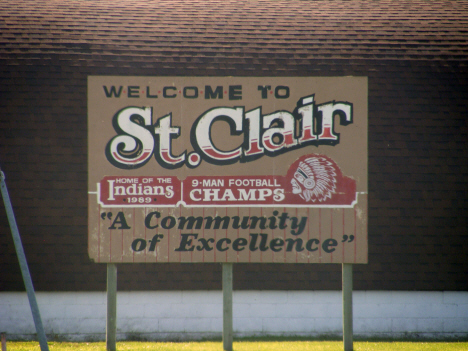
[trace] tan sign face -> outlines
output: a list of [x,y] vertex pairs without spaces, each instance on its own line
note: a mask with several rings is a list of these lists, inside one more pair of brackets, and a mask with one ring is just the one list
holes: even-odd
[[96,262],[250,262],[286,263],[367,263],[367,77],[293,78],[289,77],[144,77],[93,76],[88,78],[88,126],[89,256]]

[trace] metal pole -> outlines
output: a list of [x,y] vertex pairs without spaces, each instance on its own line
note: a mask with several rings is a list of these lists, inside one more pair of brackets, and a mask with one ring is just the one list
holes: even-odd
[[117,294],[117,268],[116,264],[112,264],[108,263],[107,266],[107,309],[106,332],[106,351],[116,351],[116,324]]
[[342,288],[343,310],[343,339],[344,351],[353,351],[353,312],[352,299],[353,281],[353,277],[352,264],[348,264],[342,263]]
[[42,351],[49,351],[47,340],[43,327],[37,302],[35,293],[27,262],[16,221],[10,199],[6,185],[4,173],[0,170],[1,189],[3,200],[12,234],[13,239],[22,274],[23,279],[26,289],[35,326],[39,341],[40,347]]
[[228,351],[233,351],[233,301],[232,297],[233,287],[233,263],[222,263],[222,278],[223,300],[223,350]]

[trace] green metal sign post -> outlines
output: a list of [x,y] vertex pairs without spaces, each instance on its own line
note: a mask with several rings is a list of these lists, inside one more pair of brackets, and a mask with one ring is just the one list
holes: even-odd
[[116,351],[116,324],[117,318],[116,314],[117,306],[117,265],[109,263],[107,266],[107,308],[106,331],[106,351]]
[[233,293],[233,263],[222,263],[222,279],[223,301],[223,333],[222,337],[223,341],[223,350],[228,351],[233,351],[233,301],[232,297]]
[[344,351],[353,351],[353,318],[352,297],[353,283],[352,264],[348,264],[342,263],[342,293],[343,315],[343,337]]

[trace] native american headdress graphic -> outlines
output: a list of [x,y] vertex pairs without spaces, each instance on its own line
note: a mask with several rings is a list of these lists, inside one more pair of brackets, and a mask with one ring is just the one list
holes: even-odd
[[331,198],[336,190],[338,173],[339,171],[337,165],[330,159],[326,157],[318,155],[312,155],[300,162],[291,181],[293,193],[298,195],[306,201],[317,202],[321,202]]

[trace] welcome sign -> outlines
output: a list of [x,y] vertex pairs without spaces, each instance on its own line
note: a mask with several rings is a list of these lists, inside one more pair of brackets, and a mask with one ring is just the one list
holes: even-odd
[[89,256],[96,262],[258,262],[281,263],[367,263],[367,77],[326,77],[320,78],[274,77],[147,77],[89,76],[88,81],[88,140]]

